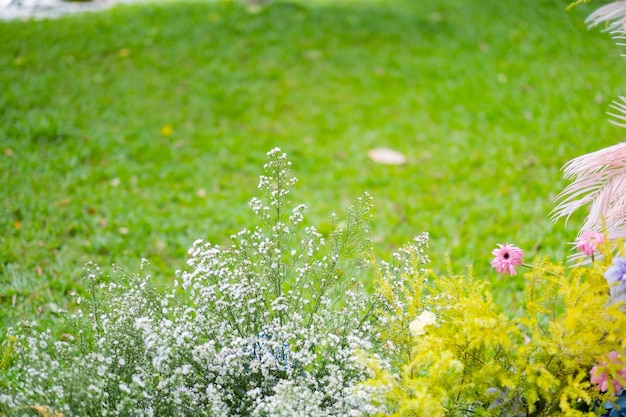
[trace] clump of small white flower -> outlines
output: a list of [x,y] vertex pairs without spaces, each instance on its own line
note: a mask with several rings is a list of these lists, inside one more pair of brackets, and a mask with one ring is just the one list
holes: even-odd
[[[82,298],[81,310],[70,316],[73,340],[56,342],[48,332],[27,328],[16,331],[15,364],[9,368],[9,389],[0,398],[8,413],[22,414],[30,405],[41,404],[66,416],[256,416],[260,417],[365,416],[382,412],[382,393],[361,383],[370,373],[358,352],[377,352],[380,346],[373,329],[378,299],[368,294],[359,280],[369,242],[367,237],[370,203],[369,195],[355,201],[341,227],[333,216],[333,232],[326,236],[304,223],[305,205],[292,207],[287,199],[296,180],[289,175],[286,155],[276,149],[268,153],[269,160],[259,184],[262,197],[252,199],[249,205],[260,221],[258,226],[237,232],[225,248],[198,240],[189,251],[189,270],[178,273],[177,285],[162,293],[150,285],[144,261],[140,275],[119,274],[122,281],[107,283],[96,268],[88,273],[87,296]],[[418,242],[406,249],[412,254],[420,253],[423,244]],[[409,273],[412,266],[390,267],[397,272]]]
[[394,314],[383,314],[380,321],[389,321],[393,323],[380,323],[384,325],[406,327],[416,318],[407,314],[413,309],[408,307],[422,305],[422,295],[419,287],[427,282],[428,271],[426,266],[430,261],[426,253],[428,248],[429,236],[427,232],[422,232],[409,243],[400,248],[396,253],[392,254],[391,262],[380,261],[376,266],[379,279],[379,285],[385,295],[381,300],[381,309]]

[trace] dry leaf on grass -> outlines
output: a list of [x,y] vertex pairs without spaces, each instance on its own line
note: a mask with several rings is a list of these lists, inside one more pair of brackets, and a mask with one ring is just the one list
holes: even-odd
[[383,164],[394,165],[404,165],[407,161],[406,157],[401,153],[397,151],[391,149],[385,148],[376,148],[368,151],[368,156],[375,162]]

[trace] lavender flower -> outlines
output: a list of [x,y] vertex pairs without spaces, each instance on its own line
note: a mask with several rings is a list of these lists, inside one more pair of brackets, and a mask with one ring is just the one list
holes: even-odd
[[605,272],[604,277],[608,284],[613,303],[621,301],[626,303],[626,257],[615,257],[613,260],[613,265]]
[[626,257],[616,257],[612,259],[613,265],[606,271],[604,276],[608,283],[612,284],[618,281],[626,282]]

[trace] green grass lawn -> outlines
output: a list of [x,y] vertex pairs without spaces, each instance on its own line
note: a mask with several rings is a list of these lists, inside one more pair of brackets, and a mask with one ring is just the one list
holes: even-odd
[[[583,19],[592,8],[585,6],[566,12],[567,1],[486,0],[301,2],[276,2],[255,13],[232,2],[167,3],[118,7],[107,12],[40,21],[0,23],[0,325],[33,314],[46,316],[54,306],[67,307],[69,293],[79,289],[83,265],[89,261],[136,270],[142,256],[151,261],[156,282],[171,283],[175,270],[184,268],[187,248],[198,237],[221,244],[253,218],[245,203],[254,195],[267,150],[278,146],[288,153],[300,183],[292,200],[309,205],[309,221],[325,229],[330,212],[343,213],[351,201],[367,190],[375,199],[373,234],[376,253],[385,255],[422,231],[430,231],[433,268],[443,269],[447,252],[459,270],[471,262],[477,274],[493,280],[504,291],[519,289],[522,278],[497,278],[488,266],[495,244],[511,242],[525,249],[529,257],[543,253],[561,259],[567,254],[584,214],[572,219],[567,228],[548,219],[555,195],[565,187],[559,168],[571,158],[618,142],[623,132],[606,122],[609,103],[626,87],[622,77],[626,64],[608,35],[584,28]],[[406,166],[385,166],[370,161],[366,151],[378,147],[392,147],[409,157]]]

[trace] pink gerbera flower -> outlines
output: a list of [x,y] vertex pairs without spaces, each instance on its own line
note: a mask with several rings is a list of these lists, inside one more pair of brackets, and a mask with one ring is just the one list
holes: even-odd
[[626,380],[626,368],[620,355],[616,351],[612,351],[608,355],[609,364],[603,361],[591,369],[590,374],[590,382],[596,385],[601,392],[605,392],[609,390],[609,384],[611,384],[613,389],[613,393],[619,393],[623,387],[618,378],[622,381]]
[[577,237],[574,243],[577,250],[583,253],[588,256],[592,256],[600,245],[604,242],[605,239],[603,234],[595,231],[588,231]]
[[491,262],[491,266],[499,273],[503,273],[511,275],[515,275],[516,273],[515,267],[523,264],[523,251],[519,248],[510,244],[503,245],[499,244],[499,248],[494,249],[492,253],[495,257]]

